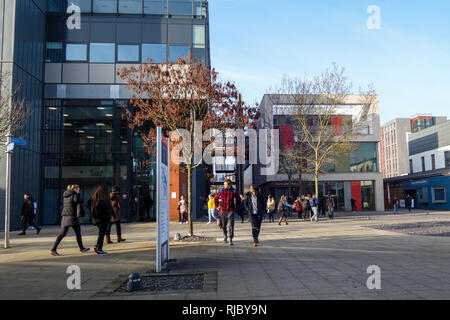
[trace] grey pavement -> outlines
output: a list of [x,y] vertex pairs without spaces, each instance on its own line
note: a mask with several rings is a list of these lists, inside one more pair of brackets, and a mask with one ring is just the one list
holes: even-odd
[[[98,256],[92,252],[82,255],[78,250],[72,230],[59,246],[60,257],[50,256],[50,249],[59,231],[59,227],[45,227],[39,236],[29,230],[27,236],[18,236],[16,231],[12,233],[11,249],[0,249],[0,299],[148,299],[152,300],[183,299],[189,300],[206,299],[269,299],[309,300],[324,299],[450,299],[450,238],[414,236],[369,228],[374,225],[432,221],[450,221],[450,212],[414,212],[410,214],[406,212],[396,215],[389,213],[336,214],[336,220],[323,219],[317,223],[290,218],[289,225],[263,222],[260,238],[261,246],[253,247],[250,224],[236,221],[234,247],[222,242],[223,236],[215,223],[208,224],[204,221],[194,223],[194,233],[199,236],[214,237],[217,241],[186,243],[171,241],[171,259],[177,259],[166,267],[165,272],[171,274],[206,272],[214,274],[216,278],[215,290],[204,291],[162,292],[130,295],[102,294],[112,288],[118,280],[125,281],[128,274],[135,271],[145,274],[155,268],[155,223],[135,223],[122,225],[126,243],[104,245],[109,256]],[[69,265],[78,265],[81,269],[81,290],[68,290],[66,284],[69,275],[65,272]],[[367,267],[375,264],[381,268],[381,290],[368,290],[366,283],[368,278]],[[92,226],[82,226],[84,244],[92,248],[96,240],[96,228]],[[170,227],[171,239],[176,232],[186,236],[188,226],[171,223]]]

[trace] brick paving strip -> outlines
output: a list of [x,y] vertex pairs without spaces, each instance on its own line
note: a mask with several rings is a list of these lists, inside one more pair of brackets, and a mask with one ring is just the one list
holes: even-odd
[[[210,240],[193,242],[171,241],[170,253],[175,262],[169,263],[160,276],[204,274],[204,289],[162,291],[131,293],[114,293],[127,279],[129,273],[138,272],[144,276],[156,276],[151,271],[155,266],[155,245],[156,225],[152,223],[135,223],[122,225],[126,243],[104,245],[109,256],[98,256],[91,252],[83,255],[78,251],[74,235],[71,230],[58,249],[62,257],[50,256],[50,249],[59,231],[59,227],[45,227],[39,236],[31,232],[26,236],[19,237],[13,231],[11,241],[12,249],[0,250],[0,299],[180,299],[184,300],[203,299],[225,300],[230,299],[294,299],[298,300],[319,299],[450,299],[450,237],[409,235],[389,230],[374,229],[375,226],[427,223],[431,224],[450,223],[450,214],[446,212],[416,212],[412,214],[370,213],[336,216],[334,222],[324,218],[317,224],[291,218],[288,225],[279,226],[275,223],[263,223],[260,238],[261,245],[254,248],[251,237],[251,227],[249,223],[236,223],[234,246],[224,245],[222,233],[215,224],[206,225],[206,221],[194,223],[195,235]],[[66,271],[69,265],[78,265],[81,270],[81,290],[68,290],[66,284],[69,275]],[[381,290],[369,290],[366,285],[369,275],[366,268],[371,265],[378,265],[381,270]],[[83,241],[85,245],[92,248],[96,240],[96,227],[82,225]],[[171,240],[176,233],[186,236],[187,226],[170,223]]]

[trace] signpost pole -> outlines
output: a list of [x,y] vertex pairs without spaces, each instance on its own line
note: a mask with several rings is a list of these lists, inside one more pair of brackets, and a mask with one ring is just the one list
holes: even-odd
[[157,143],[156,168],[157,172],[156,177],[157,180],[156,185],[156,199],[157,221],[156,261],[156,272],[158,273],[162,271],[162,265],[169,261],[169,202],[170,196],[169,171],[169,143],[167,138],[162,134],[162,130],[159,126],[157,129]]
[[5,230],[4,249],[9,248],[9,243],[10,223],[10,187],[11,179],[10,177],[11,159],[13,151],[10,146],[12,139],[12,134],[7,134],[7,140],[6,144],[7,148],[6,155],[6,175],[5,198]]

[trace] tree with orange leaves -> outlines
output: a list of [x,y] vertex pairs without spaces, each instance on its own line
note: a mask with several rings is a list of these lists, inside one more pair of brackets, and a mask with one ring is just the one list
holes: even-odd
[[[150,61],[137,67],[123,68],[118,73],[122,80],[126,81],[128,90],[132,92],[130,103],[132,108],[125,113],[131,129],[139,128],[147,150],[150,154],[154,147],[155,127],[162,127],[165,131],[170,133],[172,141],[182,141],[172,152],[171,161],[175,161],[173,155],[179,156],[177,160],[185,165],[188,178],[188,235],[193,237],[192,192],[192,172],[204,163],[204,151],[213,149],[204,141],[205,135],[215,139],[212,142],[222,146],[223,141],[221,132],[227,129],[242,129],[254,126],[254,121],[259,117],[256,108],[250,107],[241,101],[239,93],[234,83],[218,81],[218,72],[200,63],[190,63],[192,56],[188,61],[179,58],[177,63],[154,64]],[[142,131],[144,125],[150,123],[149,129]]]

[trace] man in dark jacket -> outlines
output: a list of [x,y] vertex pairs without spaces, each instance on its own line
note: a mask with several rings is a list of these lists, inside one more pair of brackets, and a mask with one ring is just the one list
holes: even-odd
[[266,210],[266,202],[259,192],[258,193],[257,188],[254,184],[250,188],[250,192],[246,194],[245,205],[252,227],[252,233],[254,241],[255,248],[259,242],[259,239],[258,239],[261,227],[263,216]]
[[33,226],[36,230],[37,234],[39,234],[41,230],[40,228],[36,226],[34,221],[35,217],[34,210],[34,202],[30,194],[24,194],[24,202],[22,206],[21,213],[22,220],[23,226],[23,231],[17,235],[26,235],[26,231],[28,227],[29,226]]
[[[224,235],[224,242],[227,243],[227,237],[229,234],[230,240],[230,245],[234,245],[232,241],[234,234],[234,213],[239,206],[241,201],[240,197],[232,186],[232,183],[230,179],[226,179],[224,183],[224,188],[220,189],[216,194],[214,198],[216,208],[220,208],[220,219],[222,219],[222,228]],[[218,203],[220,198],[220,204]]]

